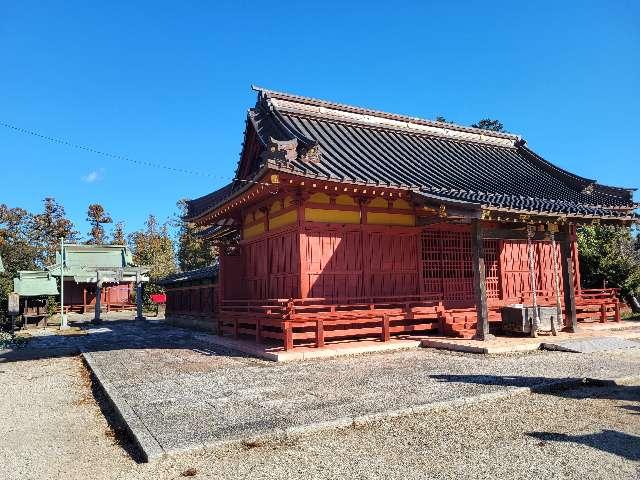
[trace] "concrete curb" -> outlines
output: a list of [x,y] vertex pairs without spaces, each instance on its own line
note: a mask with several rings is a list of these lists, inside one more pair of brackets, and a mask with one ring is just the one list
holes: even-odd
[[198,340],[244,354],[265,360],[281,363],[352,356],[370,354],[386,353],[417,349],[421,347],[421,340],[395,339],[389,342],[377,342],[371,341],[367,344],[355,344],[350,347],[328,345],[322,348],[295,349],[290,351],[270,351],[243,340],[237,340],[230,337],[203,332],[198,332],[193,336]]
[[567,378],[525,387],[514,387],[467,397],[457,398],[410,407],[356,416],[349,416],[327,421],[276,429],[266,433],[240,438],[225,439],[187,445],[171,449],[164,449],[146,427],[142,421],[108,381],[89,353],[82,351],[82,356],[116,411],[128,429],[142,453],[145,461],[149,462],[162,456],[213,449],[236,447],[241,448],[255,446],[294,439],[322,432],[352,428],[359,428],[397,418],[446,410],[462,406],[475,405],[509,398],[517,396],[538,393],[547,393],[578,388],[584,386],[621,386],[640,381],[640,375],[634,375],[609,379],[583,378]]
[[117,415],[129,432],[136,445],[142,454],[144,461],[148,462],[162,456],[166,453],[160,444],[147,428],[144,423],[117,390],[109,381],[88,351],[81,350],[81,355],[85,363],[96,379],[98,384],[105,394],[107,400],[113,408]]
[[[544,343],[550,343],[545,341],[545,337],[540,337],[535,341],[525,341],[524,343],[509,345],[491,345],[491,341],[487,346],[486,342],[476,341],[472,344],[459,343],[461,339],[426,338],[421,340],[421,347],[442,350],[455,351],[467,353],[484,354],[504,354],[529,352],[541,350]],[[630,330],[637,328],[636,324],[631,326],[625,326],[618,329],[602,330],[594,332],[589,336],[581,336],[578,332],[575,338],[563,338],[555,341],[570,341],[592,340],[601,336],[606,336],[609,332],[612,337],[631,340],[632,339],[640,338],[640,332]],[[599,336],[592,335],[596,332]],[[584,330],[580,333],[585,333]]]

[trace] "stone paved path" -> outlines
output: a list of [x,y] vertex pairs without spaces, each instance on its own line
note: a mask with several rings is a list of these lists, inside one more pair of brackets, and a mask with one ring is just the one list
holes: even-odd
[[[410,351],[284,364],[265,362],[220,349],[207,343],[207,335],[157,324],[123,321],[105,323],[103,327],[85,335],[40,337],[31,341],[23,354],[40,352],[40,356],[68,354],[81,347],[88,351],[107,379],[142,421],[150,433],[166,451],[194,448],[224,440],[245,438],[288,427],[307,425],[334,419],[400,409],[521,386],[532,386],[558,379],[587,377],[608,378],[637,374],[640,370],[640,349],[582,354],[547,352],[503,356],[460,354],[422,349]],[[0,360],[13,358],[11,352],[0,352]]]

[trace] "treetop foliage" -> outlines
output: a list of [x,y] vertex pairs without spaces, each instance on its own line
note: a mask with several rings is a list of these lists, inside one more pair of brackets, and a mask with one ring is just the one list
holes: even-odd
[[177,203],[179,213],[174,222],[178,230],[177,257],[178,265],[182,271],[187,271],[213,265],[216,261],[217,257],[217,253],[211,245],[197,236],[198,228],[193,224],[185,221],[183,218],[186,213],[186,199],[181,199]]
[[585,287],[602,288],[604,283],[609,287],[620,288],[623,296],[633,295],[637,294],[640,288],[640,254],[638,238],[634,239],[630,228],[599,225],[581,227],[578,231],[578,248],[580,256],[581,281]]
[[502,123],[498,120],[487,118],[482,119],[476,123],[472,124],[471,127],[499,132],[505,132],[504,127]]
[[98,204],[92,204],[88,207],[86,220],[90,223],[91,227],[89,234],[88,244],[95,244],[100,245],[106,243],[105,231],[103,225],[104,224],[113,223],[111,216],[107,213],[102,205]]
[[[475,123],[470,125],[470,127],[499,132],[505,132],[503,124],[499,120],[487,118],[484,118]],[[438,115],[435,119],[435,121],[447,123],[456,123],[452,121],[445,118],[444,116]]]

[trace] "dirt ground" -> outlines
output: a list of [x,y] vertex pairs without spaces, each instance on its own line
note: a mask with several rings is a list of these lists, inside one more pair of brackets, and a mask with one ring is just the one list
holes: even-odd
[[90,479],[269,478],[546,478],[586,479],[593,478],[638,479],[640,471],[640,385],[617,387],[588,387],[558,394],[521,396],[497,402],[393,420],[370,426],[331,432],[277,444],[248,444],[243,447],[178,455],[147,464],[136,462],[137,454],[117,425],[106,421],[113,417],[100,393],[92,389],[91,379],[78,356],[0,364],[0,477],[8,479]]

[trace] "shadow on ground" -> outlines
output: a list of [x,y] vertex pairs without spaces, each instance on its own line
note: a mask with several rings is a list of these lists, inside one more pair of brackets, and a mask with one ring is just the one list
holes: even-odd
[[204,355],[250,358],[250,356],[218,346],[206,341],[206,333],[175,327],[159,322],[128,320],[107,320],[95,325],[88,322],[72,322],[71,326],[79,327],[79,331],[43,335],[38,331],[23,344],[0,350],[0,363],[73,356],[78,355],[81,351],[94,352],[129,349],[189,349]]
[[[544,386],[561,380],[580,382],[584,379],[578,377],[561,379],[556,378],[523,376],[477,375],[453,374],[436,374],[429,377],[442,382],[463,383],[512,387],[521,387],[535,385],[532,389],[535,393],[546,394],[576,399],[593,398],[611,399],[640,402],[640,386],[632,385],[616,385],[615,381],[599,380],[586,380],[583,385],[590,388],[578,388],[574,385],[566,389],[558,388],[549,389]],[[603,388],[598,387],[615,387],[615,390]]]
[[[579,435],[571,435],[553,432],[531,432],[527,434],[544,442],[570,442],[584,445],[634,461],[640,461],[640,437],[635,435],[613,430],[602,430],[602,432]],[[583,388],[548,389],[543,386],[531,389],[536,393],[545,394],[571,399],[597,399],[635,402],[635,405],[618,405],[618,408],[630,411],[634,415],[640,415],[640,386],[634,385],[617,385],[612,381],[585,381]],[[496,376],[492,375],[454,375],[440,374],[430,376],[442,382],[450,382],[517,387],[529,385],[533,383],[539,385],[549,384],[557,380],[543,377]],[[570,380],[581,381],[578,377]]]
[[561,433],[547,432],[533,432],[526,434],[545,442],[569,442],[584,445],[622,457],[632,461],[640,461],[640,437],[617,431],[611,430],[603,430],[600,432],[591,434],[579,435],[570,435]]

